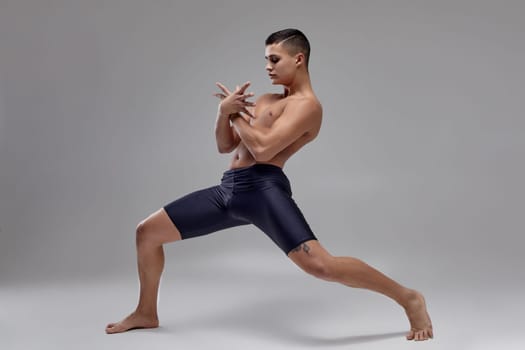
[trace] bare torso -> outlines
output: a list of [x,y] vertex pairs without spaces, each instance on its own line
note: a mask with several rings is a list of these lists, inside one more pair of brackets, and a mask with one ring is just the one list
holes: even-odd
[[[250,166],[257,163],[261,163],[272,164],[283,168],[286,161],[294,154],[306,144],[315,139],[319,132],[321,124],[321,116],[319,116],[319,122],[295,141],[276,155],[270,160],[263,162],[257,162],[250,152],[246,147],[241,140],[233,154],[230,165],[230,169]],[[282,114],[287,104],[298,98],[307,98],[312,99],[319,103],[313,94],[311,97],[285,97],[281,94],[269,94],[259,101],[253,113],[255,117],[253,119],[246,116],[242,116],[251,124],[262,130],[270,130],[273,124]]]

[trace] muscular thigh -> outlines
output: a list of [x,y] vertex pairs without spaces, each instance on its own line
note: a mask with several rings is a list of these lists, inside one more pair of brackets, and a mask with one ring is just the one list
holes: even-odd
[[141,221],[137,227],[137,233],[140,234],[146,235],[149,240],[159,243],[166,243],[176,241],[181,239],[181,233],[169,217],[164,208],[160,208],[145,219]]
[[181,239],[185,239],[204,235],[232,227],[236,226],[249,224],[249,222],[232,216],[227,205],[231,195],[228,190],[220,186],[212,186],[204,189],[195,191],[166,204],[163,208],[171,221],[178,229]]
[[269,184],[266,188],[240,195],[233,202],[234,209],[239,215],[248,219],[265,233],[287,254],[294,248],[301,243],[316,238],[298,206],[292,198],[291,193],[281,186]]

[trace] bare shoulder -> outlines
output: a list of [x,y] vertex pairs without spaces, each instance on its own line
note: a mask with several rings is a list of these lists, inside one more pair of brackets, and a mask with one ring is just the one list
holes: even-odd
[[298,100],[298,102],[302,104],[305,107],[314,109],[315,111],[319,113],[322,112],[322,106],[318,99],[314,96],[310,97],[305,97]]
[[309,119],[318,120],[319,122],[322,117],[322,106],[318,99],[314,96],[307,96],[305,97],[291,98],[287,104],[285,109],[296,111],[302,115],[308,116]]

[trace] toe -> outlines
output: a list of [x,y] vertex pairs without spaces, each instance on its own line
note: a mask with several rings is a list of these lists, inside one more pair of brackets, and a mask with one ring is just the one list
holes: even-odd
[[117,333],[120,332],[122,327],[118,324],[112,324],[112,326],[107,328],[106,331],[109,334]]
[[413,330],[410,330],[406,337],[407,340],[413,340],[415,335]]
[[419,341],[423,341],[425,336],[425,334],[423,330],[421,331],[419,331],[418,334],[419,335],[418,339]]
[[419,339],[417,340],[422,341],[429,339],[428,338],[428,337],[426,333],[426,330],[423,330],[419,331]]

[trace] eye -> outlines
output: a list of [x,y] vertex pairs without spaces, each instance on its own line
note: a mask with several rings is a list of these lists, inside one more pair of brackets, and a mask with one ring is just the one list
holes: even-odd
[[280,59],[279,57],[272,55],[269,57],[264,57],[272,63],[274,64],[278,62]]

